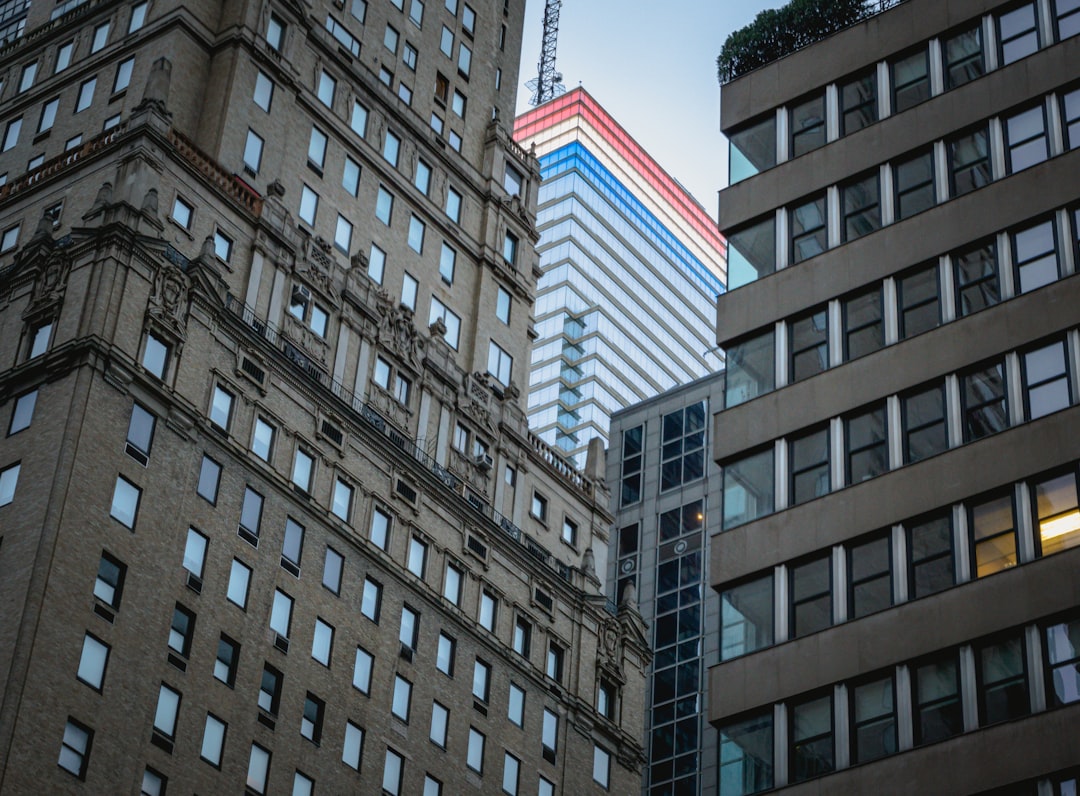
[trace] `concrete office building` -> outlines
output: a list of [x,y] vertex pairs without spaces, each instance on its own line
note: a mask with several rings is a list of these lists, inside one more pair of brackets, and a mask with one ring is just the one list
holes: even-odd
[[520,116],[515,125],[515,140],[539,157],[541,177],[538,205],[540,276],[537,289],[535,343],[530,366],[528,409],[532,431],[582,465],[590,439],[607,440],[611,413],[715,370],[720,363],[711,336],[715,300],[725,282],[724,244],[711,218],[584,89],[577,88]]
[[633,585],[640,611],[648,625],[654,655],[646,701],[646,750],[648,761],[644,793],[648,796],[693,796],[717,792],[717,732],[708,724],[704,701],[706,669],[719,661],[719,595],[709,587],[707,541],[709,530],[718,527],[721,487],[717,466],[711,462],[708,419],[723,402],[724,375],[721,371],[612,414],[611,447],[608,456],[608,481],[613,491],[615,518],[607,576],[615,594],[622,595]]
[[523,394],[534,291],[538,162],[513,142],[502,122],[514,107],[524,2],[517,0],[196,1],[3,2],[0,121],[0,557],[0,793],[383,793],[398,794],[634,792],[640,786],[644,678],[650,655],[638,613],[607,602],[600,585],[612,517],[598,450],[585,474],[528,432]]
[[709,671],[709,719],[719,732],[719,794],[819,793],[1052,794],[1075,793],[1080,762],[1080,509],[1076,498],[1080,445],[1078,234],[1080,230],[1080,5],[1066,0],[908,0],[722,86],[720,119],[732,145],[733,185],[720,194],[720,226],[730,245],[731,290],[717,304],[717,340],[727,353],[726,405],[713,419],[712,451],[723,477],[722,528],[710,538],[710,583],[721,596],[720,662]]

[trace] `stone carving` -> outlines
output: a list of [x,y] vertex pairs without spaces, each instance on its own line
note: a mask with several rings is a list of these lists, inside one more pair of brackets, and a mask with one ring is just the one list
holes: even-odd
[[420,368],[425,342],[420,336],[413,321],[413,312],[403,305],[395,306],[386,291],[379,291],[377,298],[377,309],[380,317],[378,337],[380,343],[396,353],[416,370]]
[[162,327],[175,335],[181,340],[185,338],[187,306],[190,286],[186,277],[179,267],[170,264],[159,267],[155,274],[153,288],[147,314]]
[[328,346],[326,342],[312,331],[309,327],[297,319],[291,314],[287,313],[284,318],[286,326],[285,333],[288,338],[299,345],[308,355],[325,369],[327,365],[327,352]]
[[70,271],[70,259],[63,251],[52,250],[41,265],[34,286],[31,300],[23,316],[32,315],[62,302],[66,288]]

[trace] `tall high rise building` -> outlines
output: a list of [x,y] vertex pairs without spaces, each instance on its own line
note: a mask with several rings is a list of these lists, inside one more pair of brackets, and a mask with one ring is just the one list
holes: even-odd
[[713,457],[722,468],[723,506],[710,551],[710,581],[721,597],[720,662],[709,671],[709,719],[719,731],[719,794],[796,793],[1070,794],[1077,792],[1080,714],[1080,383],[1080,251],[1080,6],[1064,0],[908,0],[723,85],[720,118],[732,145],[733,185],[720,194],[720,225],[730,245],[731,289],[717,304],[717,340],[727,354],[726,405],[713,419]]
[[583,89],[577,88],[522,115],[516,120],[514,138],[539,158],[541,178],[538,205],[540,269],[535,310],[535,335],[528,389],[528,409],[532,431],[582,465],[590,439],[607,440],[611,413],[715,370],[722,362],[714,350],[712,330],[715,301],[725,282],[725,245],[708,213]]
[[249,1],[43,0],[0,5],[0,407],[0,793],[371,793],[398,794],[634,792],[641,782],[643,685],[649,654],[642,621],[630,604],[616,609],[600,588],[611,518],[598,449],[584,473],[528,431],[523,393],[537,265],[535,219],[538,165],[501,124],[514,106],[524,3],[519,0]]

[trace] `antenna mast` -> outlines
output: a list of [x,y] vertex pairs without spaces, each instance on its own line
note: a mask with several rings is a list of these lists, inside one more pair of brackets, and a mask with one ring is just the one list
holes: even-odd
[[562,75],[555,68],[556,51],[561,0],[546,0],[543,24],[544,28],[540,60],[538,64],[538,77],[527,82],[525,87],[533,91],[529,104],[536,106],[563,94],[566,90],[562,82]]

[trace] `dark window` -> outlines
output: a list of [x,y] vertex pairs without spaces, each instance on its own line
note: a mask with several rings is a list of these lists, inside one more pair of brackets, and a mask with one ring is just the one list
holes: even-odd
[[843,218],[842,234],[845,241],[853,240],[881,228],[879,180],[877,172],[841,187],[842,220]]
[[852,696],[852,764],[865,763],[897,752],[897,723],[893,677],[889,676],[869,682],[854,685],[851,690]]
[[1036,8],[1035,2],[1029,2],[999,15],[997,19],[998,37],[1000,44],[1001,64],[1005,66],[1037,51],[1039,47],[1039,41]]
[[325,702],[307,691],[304,706],[301,725],[301,735],[317,745],[321,742]]
[[973,576],[982,577],[1013,567],[1018,563],[1016,527],[1013,496],[1011,489],[981,499],[970,506],[968,516],[973,552]]
[[1031,226],[1010,234],[1012,244],[1018,293],[1025,293],[1056,281],[1059,276],[1059,260],[1056,242],[1055,225],[1053,219],[1047,219]]
[[892,606],[891,550],[890,537],[887,533],[850,546],[848,552],[849,587],[848,594],[848,618],[855,619],[884,609]]
[[1080,698],[1080,617],[1074,616],[1061,621],[1049,624],[1045,628],[1045,643],[1048,690],[1048,701],[1055,707],[1077,702]]
[[912,698],[914,710],[914,743],[918,745],[942,740],[958,734],[964,730],[959,677],[959,666],[957,653],[953,652],[946,655],[912,665]]
[[1065,340],[1058,340],[1046,345],[1022,353],[1021,360],[1025,407],[1028,419],[1033,420],[1068,407],[1072,402],[1069,376],[1067,344]]
[[1080,147],[1080,89],[1076,89],[1063,95],[1062,100],[1062,113],[1065,130],[1065,145],[1071,149]]
[[1014,173],[1044,161],[1049,157],[1049,145],[1044,105],[1040,104],[1005,118],[1003,126],[1004,130],[1007,173]]
[[888,439],[885,407],[881,405],[844,420],[846,453],[846,484],[855,484],[876,476],[888,470]]
[[719,778],[726,794],[729,782],[734,786],[733,793],[754,794],[769,790],[773,787],[774,731],[772,707],[765,711],[719,728]]
[[793,208],[790,212],[791,240],[791,263],[796,264],[819,254],[827,250],[826,197],[821,195]]
[[725,407],[731,408],[759,395],[772,391],[775,385],[775,347],[773,330],[766,332],[730,345],[726,348],[727,360],[727,368],[725,382]]
[[661,486],[662,491],[699,479],[704,475],[705,462],[704,453],[705,431],[705,404],[703,401],[664,416],[662,421]]
[[899,329],[901,338],[908,338],[936,327],[940,322],[940,309],[938,275],[937,266],[934,264],[902,276],[897,281],[897,287],[899,307]]
[[690,534],[697,536],[700,532],[704,521],[703,504],[701,500],[696,500],[683,506],[661,513],[659,521],[659,536],[662,543]]
[[620,506],[626,506],[638,502],[641,496],[641,484],[643,460],[643,426],[637,426],[623,432],[622,472]]
[[220,637],[213,673],[215,678],[224,683],[230,687],[234,687],[240,650],[240,645],[223,633]]
[[1006,397],[1005,370],[1003,361],[997,361],[961,375],[960,382],[964,424],[964,439],[969,442],[1003,430],[1008,426],[1008,415]]
[[938,592],[955,584],[952,527],[950,515],[946,513],[913,523],[908,528],[909,584],[909,599],[917,599]]
[[978,645],[976,651],[976,662],[978,678],[978,697],[980,725],[987,725],[1027,715],[1030,711],[1024,644],[1022,633]]
[[897,162],[895,166],[896,216],[897,221],[903,220],[934,206],[936,200],[933,151],[926,151]]
[[827,369],[829,365],[827,311],[823,308],[806,315],[792,320],[790,324],[791,371],[789,381],[793,383],[809,377]]
[[126,565],[103,550],[99,562],[99,567],[93,590],[94,595],[108,606],[115,610],[119,608],[126,572]]
[[876,72],[872,71],[858,76],[839,86],[839,94],[841,110],[841,135],[848,135],[877,121],[877,83]]
[[825,98],[822,94],[806,100],[792,107],[790,114],[791,144],[791,157],[794,158],[825,145],[826,126]]
[[176,602],[168,640],[168,647],[184,658],[189,658],[196,619],[195,614],[180,604]]
[[954,254],[952,258],[956,282],[957,315],[962,317],[996,304],[1001,300],[997,262],[997,250],[994,240],[988,240],[973,247]]
[[890,64],[893,80],[893,113],[899,113],[930,98],[930,84],[928,52],[926,48],[902,57]]
[[829,429],[825,427],[818,430],[791,440],[789,444],[790,448],[791,476],[790,499],[793,506],[829,493],[830,489],[829,450]]
[[833,771],[835,765],[833,725],[832,696],[827,694],[791,705],[791,738],[790,771],[792,783],[802,781]]
[[901,401],[903,425],[904,457],[905,463],[913,463],[946,450],[949,446],[946,416],[946,402],[944,385],[937,384],[919,392],[904,396]]
[[276,716],[279,709],[283,674],[268,664],[265,664],[263,670],[258,698],[258,706],[268,714]]
[[982,46],[982,34],[981,27],[977,26],[958,33],[946,39],[943,47],[945,80],[947,88],[955,88],[981,76],[985,71],[985,64]]
[[879,284],[871,289],[843,300],[843,311],[845,359],[850,360],[873,352],[884,346],[884,333],[882,291]]
[[831,557],[827,554],[818,558],[792,566],[790,571],[791,585],[791,608],[790,637],[797,638],[822,630],[832,625],[831,566]]
[[988,184],[992,181],[992,173],[989,155],[990,151],[988,129],[984,127],[958,136],[947,142],[952,196],[957,197]]

